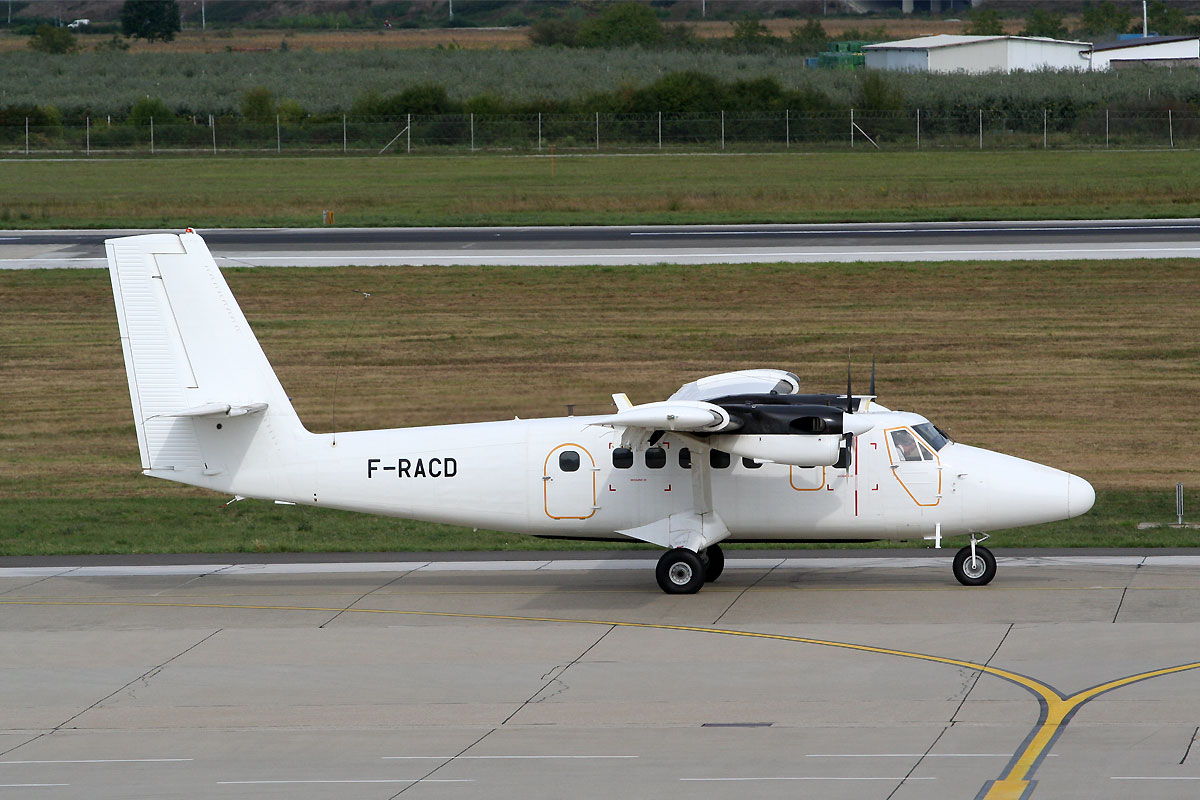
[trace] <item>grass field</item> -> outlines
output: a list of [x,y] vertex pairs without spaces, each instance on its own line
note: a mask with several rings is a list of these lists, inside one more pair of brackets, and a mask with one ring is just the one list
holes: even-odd
[[277,157],[0,161],[0,228],[318,226],[323,209],[334,209],[339,226],[799,222],[1200,216],[1200,162],[1193,152],[928,152],[882,153],[861,152],[718,155],[523,157],[486,156],[462,157],[281,158]]
[[[853,348],[861,387],[872,352],[879,358],[879,389],[884,405],[921,411],[962,440],[1067,469],[1091,480],[1101,492],[1096,510],[1079,520],[998,537],[998,544],[1190,544],[1191,533],[1134,532],[1136,521],[1172,519],[1174,482],[1200,483],[1200,456],[1194,447],[1200,332],[1195,322],[1200,283],[1194,261],[789,265],[527,268],[236,269],[226,274],[307,426],[314,430],[384,427],[561,414],[570,402],[583,414],[610,408],[609,393],[625,390],[636,403],[660,398],[697,376],[743,366],[777,366],[796,370],[809,390],[840,390],[847,347]],[[249,502],[221,510],[225,498],[141,476],[107,273],[98,270],[0,272],[0,374],[5,411],[0,443],[0,554],[52,552],[500,548],[527,545],[525,538]]]

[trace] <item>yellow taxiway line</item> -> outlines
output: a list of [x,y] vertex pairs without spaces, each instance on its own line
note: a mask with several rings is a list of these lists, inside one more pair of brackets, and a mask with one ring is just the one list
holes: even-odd
[[290,611],[398,615],[521,622],[598,625],[614,627],[679,631],[782,641],[900,657],[971,669],[1014,683],[1034,695],[1040,706],[1039,718],[1021,746],[996,780],[985,783],[976,800],[1023,800],[1031,795],[1036,784],[1032,776],[1073,716],[1083,705],[1101,695],[1131,684],[1163,676],[1200,668],[1200,661],[1153,670],[1112,680],[1067,696],[1047,684],[1017,672],[965,660],[861,644],[786,635],[697,626],[636,622],[433,611],[308,606],[95,600],[0,600],[0,605],[55,606],[92,606]]

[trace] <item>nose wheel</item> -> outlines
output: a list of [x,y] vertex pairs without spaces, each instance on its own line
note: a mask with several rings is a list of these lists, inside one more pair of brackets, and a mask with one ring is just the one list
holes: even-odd
[[996,560],[991,551],[977,543],[976,539],[972,538],[971,544],[958,551],[953,561],[953,572],[955,577],[961,584],[969,586],[980,586],[988,584],[994,577],[997,569]]

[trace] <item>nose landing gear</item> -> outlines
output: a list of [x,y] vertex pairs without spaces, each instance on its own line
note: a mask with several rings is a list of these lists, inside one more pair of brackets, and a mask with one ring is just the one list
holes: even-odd
[[985,534],[981,535],[972,534],[970,544],[959,550],[953,561],[953,572],[955,577],[961,584],[969,586],[980,586],[988,584],[994,578],[997,569],[996,560],[992,552],[978,543],[990,538]]

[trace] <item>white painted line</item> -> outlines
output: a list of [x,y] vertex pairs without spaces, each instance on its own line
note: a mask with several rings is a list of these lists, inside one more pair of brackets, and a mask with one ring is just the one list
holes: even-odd
[[554,759],[636,759],[640,756],[632,755],[480,755],[476,756],[385,756],[380,758],[387,760],[462,760],[468,759],[483,760],[531,760]]
[[477,782],[473,779],[418,779],[348,779],[312,780],[255,780],[233,781],[217,781],[216,785],[282,785],[305,784],[386,784],[445,783]]
[[1193,781],[1200,780],[1200,776],[1112,776],[1110,780],[1128,780],[1151,781]]
[[[416,562],[363,562],[177,565],[32,568],[28,567],[0,568],[0,579],[37,577],[66,578],[108,576],[193,576],[208,575],[233,576],[358,573],[447,572],[509,572],[607,570],[639,571],[654,568],[658,553],[648,551],[644,558],[472,561]],[[746,569],[763,570],[775,568],[813,570],[847,570],[945,568],[956,549],[947,547],[940,556],[892,557],[850,557],[740,558],[727,560],[726,570]],[[1167,567],[1200,567],[1200,556],[1132,556],[1090,556],[1000,557],[997,562],[1004,567],[1040,568],[1074,566],[1126,567],[1139,565]],[[31,570],[46,570],[31,575]]]
[[226,568],[231,565],[215,564],[207,565],[165,565],[143,566],[83,566],[74,568],[69,577],[134,576],[174,576],[181,575],[188,576],[211,573]]
[[32,788],[55,787],[68,787],[72,784],[60,783],[27,783],[23,784],[0,784],[0,788]]
[[937,780],[936,777],[833,777],[804,776],[802,777],[734,777],[712,778],[680,778],[679,781],[700,782],[742,782],[765,781],[884,781],[905,783],[911,781],[926,780]]
[[1123,225],[1103,226],[1099,225],[1085,226],[979,227],[952,227],[876,228],[861,229],[836,227],[830,228],[757,230],[701,230],[679,231],[629,231],[629,236],[662,236],[743,235],[747,236],[764,235],[784,236],[791,235],[833,235],[846,236],[858,234],[905,234],[1006,233],[1015,232],[1030,233],[1141,230],[1177,230],[1200,231],[1197,225],[1151,225],[1141,226]]
[[176,762],[192,762],[193,758],[149,758],[147,759],[95,759],[73,760],[28,760],[0,761],[0,765],[61,764],[90,764],[113,763],[153,763]]

